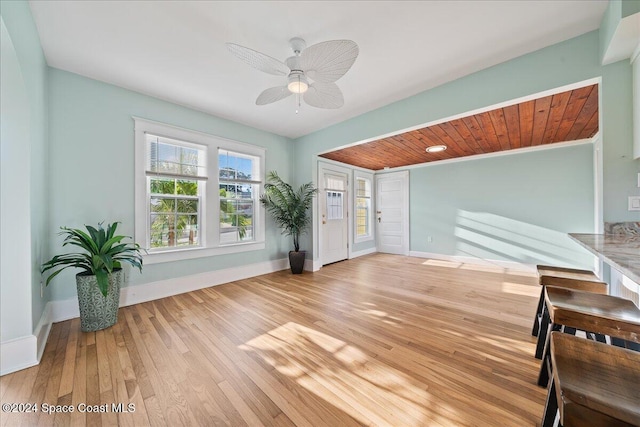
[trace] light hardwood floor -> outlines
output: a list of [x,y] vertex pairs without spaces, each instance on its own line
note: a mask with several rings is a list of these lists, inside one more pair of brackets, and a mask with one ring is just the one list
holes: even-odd
[[[540,289],[533,274],[511,272],[501,269],[390,255],[375,254],[323,267],[319,272],[293,276],[287,270],[120,309],[118,323],[112,328],[94,333],[81,333],[78,319],[54,324],[40,365],[0,378],[1,403],[22,402],[74,406],[74,413],[1,414],[1,425],[128,425],[339,426],[362,425],[419,426],[534,426],[541,417],[546,391],[535,386],[539,362],[533,358],[534,344],[530,329]],[[79,412],[81,405],[109,405],[106,413]],[[134,404],[135,412],[113,413],[112,403]]]

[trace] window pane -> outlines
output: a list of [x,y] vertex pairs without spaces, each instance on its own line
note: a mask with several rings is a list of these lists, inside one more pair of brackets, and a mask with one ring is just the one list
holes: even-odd
[[368,236],[370,232],[369,217],[370,219],[370,199],[364,198],[356,198],[356,236],[361,237]]
[[252,215],[253,213],[253,201],[239,201],[237,204],[237,213],[241,215]]
[[169,213],[173,213],[175,210],[175,199],[171,199],[163,198],[152,197],[150,200],[150,212]]
[[236,195],[238,198],[247,199],[252,199],[253,197],[253,186],[251,185],[238,185],[237,187],[237,191]]
[[149,151],[147,170],[152,172],[177,174],[195,176],[204,176],[204,166],[202,162],[204,150],[167,143],[159,141],[158,137],[148,135]]
[[366,179],[358,178],[356,182],[356,196],[359,197],[370,197],[371,195],[370,182]]
[[339,220],[343,219],[343,193],[339,192],[335,192],[327,191],[327,220]]
[[255,180],[260,178],[253,176],[254,168],[254,162],[258,161],[258,157],[245,155],[224,150],[219,150],[219,177],[223,180],[233,180],[237,179],[244,180]]
[[198,210],[198,200],[193,200],[177,199],[177,213],[183,213],[196,214],[197,216]]
[[198,217],[200,210],[200,198],[192,198],[198,197],[200,181],[159,178],[150,178],[149,182],[152,195],[149,202],[150,222],[150,248],[169,248],[183,246],[198,245]]
[[160,194],[175,194],[175,179],[150,178],[150,189],[151,193]]
[[221,214],[234,214],[236,211],[236,201],[228,199],[221,199],[220,202],[220,210]]
[[167,214],[155,214],[151,213],[151,248],[164,247],[168,247],[175,246],[175,215]]
[[236,198],[237,190],[237,185],[234,183],[221,183],[220,186],[220,195],[222,198],[226,198],[231,199]]
[[198,244],[197,237],[197,215],[178,215],[176,225],[177,223],[176,232],[176,240],[177,246],[181,246],[194,245]]
[[220,244],[230,244],[255,240],[254,225],[254,208],[258,192],[257,185],[245,182],[260,179],[259,164],[260,157],[231,152],[226,150],[219,150],[218,154],[220,185],[219,183],[220,205]]
[[328,189],[344,191],[345,189],[345,182],[343,178],[338,176],[326,175],[326,180],[325,184]]
[[198,196],[198,187],[199,183],[198,181],[184,180],[176,180],[176,194],[194,196]]
[[238,215],[238,234],[241,241],[251,241],[254,239],[253,226],[253,215]]

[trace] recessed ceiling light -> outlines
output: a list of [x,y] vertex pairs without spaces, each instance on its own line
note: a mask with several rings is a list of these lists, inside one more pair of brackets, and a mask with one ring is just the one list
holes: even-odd
[[431,153],[439,152],[443,151],[447,149],[447,146],[445,145],[434,145],[436,146],[431,146],[426,148],[426,152]]

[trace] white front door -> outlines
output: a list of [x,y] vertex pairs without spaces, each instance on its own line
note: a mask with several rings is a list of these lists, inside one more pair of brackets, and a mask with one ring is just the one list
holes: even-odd
[[376,175],[376,214],[377,252],[405,255],[409,255],[409,210],[408,171]]
[[321,182],[319,195],[320,201],[320,230],[321,238],[320,247],[321,261],[322,265],[328,264],[343,260],[348,258],[348,214],[347,210],[348,184],[348,178],[347,174],[333,169],[328,166],[321,168]]

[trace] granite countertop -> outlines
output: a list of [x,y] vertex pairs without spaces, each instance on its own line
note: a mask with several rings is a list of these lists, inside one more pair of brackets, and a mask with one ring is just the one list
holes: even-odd
[[571,233],[569,236],[616,269],[635,282],[640,284],[640,235],[636,234],[583,234]]

